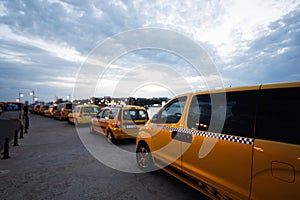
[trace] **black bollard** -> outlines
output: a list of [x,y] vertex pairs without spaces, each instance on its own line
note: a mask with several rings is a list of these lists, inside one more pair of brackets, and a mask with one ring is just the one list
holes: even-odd
[[24,126],[22,124],[20,128],[21,129],[20,132],[20,139],[23,139],[24,138],[23,133]]
[[18,130],[15,130],[14,139],[13,147],[14,146],[19,146],[18,141]]
[[4,149],[3,159],[9,159],[10,158],[9,153],[9,138],[5,138]]
[[27,116],[25,116],[25,133],[28,133],[27,130],[29,127],[29,117]]

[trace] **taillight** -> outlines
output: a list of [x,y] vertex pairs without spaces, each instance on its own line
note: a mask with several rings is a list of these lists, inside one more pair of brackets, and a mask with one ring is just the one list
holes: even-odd
[[120,128],[121,124],[119,120],[116,120],[116,121],[112,123],[112,126],[116,128]]

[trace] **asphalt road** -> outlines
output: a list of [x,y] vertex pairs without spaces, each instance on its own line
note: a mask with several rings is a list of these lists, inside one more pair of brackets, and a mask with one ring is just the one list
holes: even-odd
[[[196,199],[209,199],[163,171],[158,171],[150,173],[139,173],[133,154],[135,147],[134,141],[127,141],[122,143],[117,146],[109,144],[104,136],[99,134],[90,134],[87,127],[82,127],[77,130],[71,125],[64,121],[59,121],[35,115],[29,115],[30,121],[30,127],[24,139],[19,140],[19,146],[15,147],[10,147],[10,159],[4,160],[0,159],[0,200],[21,199],[83,199],[120,200],[133,199],[137,200],[170,199],[174,200],[179,199],[187,200]],[[126,153],[125,157],[120,157],[120,152]],[[135,171],[129,173],[125,171]],[[87,141],[93,141],[88,144]]]

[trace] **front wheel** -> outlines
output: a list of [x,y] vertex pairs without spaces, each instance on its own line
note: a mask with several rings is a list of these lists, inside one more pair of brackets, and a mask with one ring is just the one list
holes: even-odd
[[154,166],[152,158],[152,155],[147,144],[143,142],[139,144],[136,150],[136,160],[139,167],[142,171],[148,172],[155,171],[156,169]]

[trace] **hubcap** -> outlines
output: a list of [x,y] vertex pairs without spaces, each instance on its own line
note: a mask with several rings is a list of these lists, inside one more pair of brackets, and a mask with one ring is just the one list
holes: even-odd
[[140,147],[138,153],[138,161],[139,165],[143,168],[147,168],[149,161],[149,154],[148,150],[144,147]]

